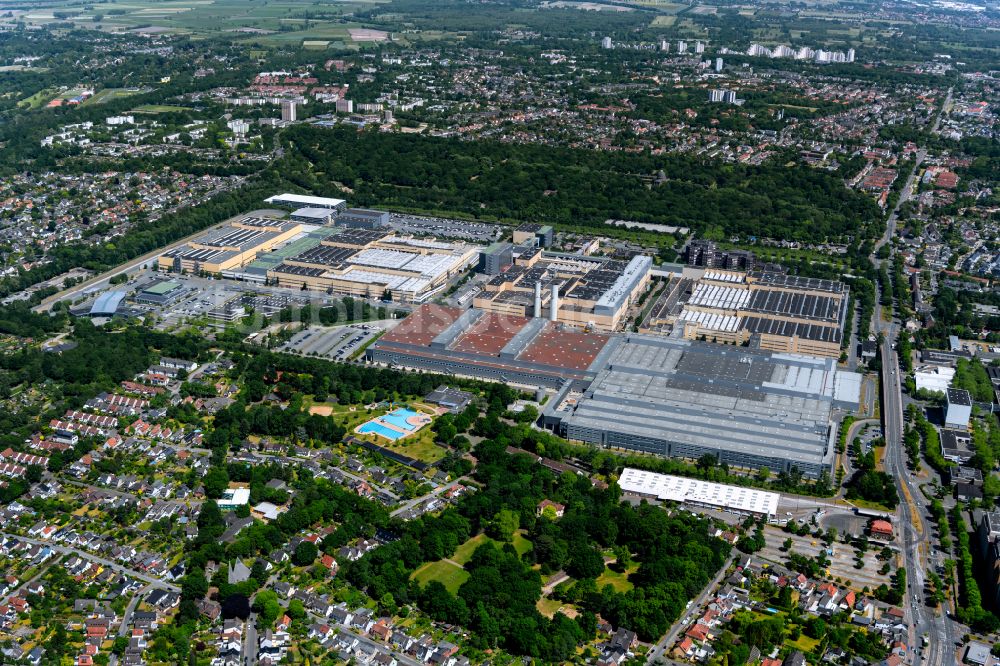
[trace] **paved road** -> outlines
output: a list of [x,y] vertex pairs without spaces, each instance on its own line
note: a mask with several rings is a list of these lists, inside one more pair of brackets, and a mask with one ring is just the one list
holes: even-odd
[[441,486],[422,496],[407,501],[391,512],[390,516],[394,517],[403,513],[424,501],[437,496],[459,485],[463,477]]
[[[135,593],[124,614],[117,633],[117,637],[126,637],[130,635],[131,621],[132,616],[141,601],[153,586],[151,585],[146,585]],[[118,656],[112,653],[109,657],[108,666],[116,666],[118,662]]]
[[140,501],[139,496],[129,492],[95,485],[64,477],[60,476],[58,479],[61,483],[86,489],[95,492],[104,493],[113,496],[128,498],[138,502]]
[[127,636],[129,633],[132,616],[139,604],[148,592],[152,589],[153,585],[147,585],[136,592],[125,611],[123,618],[118,631],[118,636]]
[[48,541],[35,539],[13,534],[0,532],[0,538],[12,538],[32,544],[50,547],[53,551],[63,554],[72,554],[107,567],[141,581],[148,583],[153,587],[175,592],[181,592],[179,587],[160,579],[123,566],[115,562],[76,548],[65,547]]
[[673,625],[667,633],[648,653],[646,662],[649,666],[658,660],[674,663],[666,657],[670,648],[674,645],[680,633],[684,630],[695,615],[700,615],[702,608],[710,596],[720,584],[728,569],[734,560],[736,555],[735,550],[717,573],[714,579],[704,588],[699,596],[693,600],[684,613]]
[[257,657],[259,644],[258,635],[256,624],[256,615],[251,612],[246,623],[246,630],[244,633],[244,640],[242,648],[243,664],[246,666],[254,666],[257,662]]
[[16,596],[24,589],[35,582],[44,575],[44,574],[55,562],[55,558],[51,558],[43,563],[38,572],[30,579],[22,583],[4,597],[2,603],[7,603],[12,598]]
[[930,526],[922,519],[928,510],[927,502],[907,468],[902,442],[903,414],[898,358],[891,346],[896,337],[895,324],[886,326],[887,334],[882,346],[883,380],[883,401],[882,406],[883,426],[887,444],[884,462],[886,471],[894,477],[901,500],[898,522],[900,528],[897,537],[904,559],[904,566],[908,573],[909,595],[903,605],[909,609],[910,645],[917,646],[923,633],[929,636],[930,643],[921,663],[921,656],[914,654],[912,663],[948,666],[954,659],[953,641],[960,632],[949,618],[926,606],[923,592],[926,580],[926,572],[933,569],[931,554],[933,550]]
[[342,630],[358,639],[359,645],[368,648],[375,648],[381,651],[391,654],[401,666],[425,666],[423,663],[410,656],[391,648],[388,644],[372,640],[366,636],[361,634],[346,626],[330,622],[329,618],[315,614],[311,611],[308,611],[309,615],[313,622],[321,624],[328,624],[331,628],[331,635],[340,630]]
[[[881,413],[886,446],[884,463],[886,471],[893,476],[901,501],[899,509],[897,541],[903,554],[904,566],[908,575],[908,591],[903,606],[908,609],[907,620],[910,636],[909,645],[913,648],[920,644],[921,636],[925,634],[929,636],[929,647],[920,655],[911,649],[910,658],[914,665],[925,663],[931,666],[949,666],[954,663],[954,639],[962,632],[949,618],[926,606],[923,593],[927,571],[933,569],[931,531],[923,516],[928,515],[928,503],[909,472],[902,440],[904,424],[901,384],[901,372],[894,346],[899,332],[897,323],[883,321],[880,300],[877,296],[872,326],[884,337],[880,351],[882,363],[882,392]],[[895,233],[895,223],[899,207],[909,196],[913,180],[927,152],[921,149],[901,195],[899,203],[890,216],[885,236],[877,243],[876,250],[888,242]],[[947,108],[952,92],[950,88],[941,109]],[[936,131],[941,117],[940,112],[933,126]],[[877,256],[872,256],[873,264],[880,265]]]

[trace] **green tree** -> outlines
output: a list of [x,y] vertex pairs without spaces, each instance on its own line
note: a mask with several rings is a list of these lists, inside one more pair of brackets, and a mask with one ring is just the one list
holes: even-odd
[[304,540],[297,545],[292,558],[294,563],[299,566],[308,566],[314,562],[318,555],[318,547],[312,542]]

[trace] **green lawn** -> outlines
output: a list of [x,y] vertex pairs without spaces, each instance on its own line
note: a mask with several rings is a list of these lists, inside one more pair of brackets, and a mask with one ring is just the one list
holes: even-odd
[[358,438],[369,439],[378,445],[401,454],[427,463],[432,464],[444,458],[447,452],[445,448],[435,443],[434,435],[429,426],[425,426],[419,433],[394,441],[390,441],[382,437],[371,435],[361,435],[354,433]]
[[519,556],[524,556],[529,551],[533,549],[533,545],[530,540],[524,536],[524,530],[519,530],[514,534],[513,545]]
[[895,512],[895,509],[890,509],[883,505],[876,502],[864,500],[859,498],[847,500],[849,503],[860,508],[882,511],[891,514]]
[[536,607],[541,614],[551,618],[563,605],[563,603],[559,601],[543,597],[536,602]]
[[[437,580],[441,583],[454,595],[463,582],[468,579],[469,574],[461,567],[471,560],[473,554],[478,547],[488,542],[497,543],[485,534],[482,533],[471,538],[456,548],[451,557],[422,565],[411,575],[411,579],[417,581],[422,587],[432,580]],[[532,543],[524,535],[524,530],[518,530],[514,536],[513,544],[516,551],[522,556],[532,548]]]
[[57,91],[54,89],[46,88],[20,101],[18,105],[29,109],[40,108],[49,102],[55,95]]
[[639,565],[633,565],[625,572],[617,572],[608,568],[596,579],[597,587],[600,590],[605,585],[610,584],[616,592],[622,593],[633,589],[633,585],[628,579],[628,574],[636,571]]
[[411,575],[411,579],[417,581],[422,588],[433,580],[437,580],[452,594],[456,594],[461,585],[469,578],[468,572],[452,563],[444,560],[424,564]]
[[471,538],[457,548],[455,552],[450,559],[461,565],[465,565],[471,558],[475,550],[480,546],[491,540],[484,532]]
[[92,97],[83,102],[84,106],[102,104],[113,100],[127,97],[138,94],[143,91],[137,90],[131,90],[123,88],[107,88],[98,92]]
[[142,105],[133,110],[133,113],[155,114],[182,111],[187,111],[192,110],[188,107],[169,105]]
[[[500,546],[501,544],[488,537],[484,532],[474,537],[473,537],[458,547],[453,555],[450,559],[462,565],[466,564],[471,558],[476,548],[488,542],[492,542]],[[514,534],[513,545],[518,555],[522,556],[533,548],[531,541],[524,536],[524,530],[519,530]]]
[[815,650],[819,643],[819,640],[806,636],[803,632],[796,641],[791,641],[786,639],[785,643],[804,653],[809,653]]

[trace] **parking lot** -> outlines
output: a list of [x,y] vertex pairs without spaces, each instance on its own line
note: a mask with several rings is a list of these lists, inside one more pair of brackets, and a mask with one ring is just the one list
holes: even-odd
[[[850,581],[850,587],[860,590],[866,586],[873,589],[884,583],[889,584],[889,575],[882,576],[878,573],[884,563],[876,558],[883,544],[873,541],[864,556],[864,567],[860,569],[855,568],[854,561],[855,549],[851,546],[844,544],[839,537],[831,546],[833,554],[827,556],[831,563],[828,569],[827,577]],[[787,562],[789,553],[779,549],[788,538],[792,539],[793,544],[790,552],[794,552],[812,558],[827,547],[820,539],[810,536],[799,536],[788,533],[775,526],[767,526],[765,533],[766,547],[756,554],[762,558],[781,563]]]
[[[78,306],[85,312],[96,297],[110,289],[126,291],[129,295],[122,309],[132,315],[148,317],[152,315],[156,320],[156,329],[171,330],[193,320],[202,320],[221,326],[233,323],[242,318],[241,311],[267,316],[273,315],[284,307],[301,307],[308,304],[318,307],[340,306],[342,297],[336,294],[310,292],[255,283],[145,270],[124,283],[90,290],[83,293]],[[167,280],[181,284],[174,297],[160,303],[135,301],[136,293],[159,280]],[[227,307],[236,314],[230,318],[220,311]],[[263,317],[257,317],[256,326],[264,325]]]
[[369,342],[396,323],[392,321],[370,323],[336,327],[310,327],[297,333],[290,339],[278,348],[281,351],[307,356],[320,357],[338,361],[349,360]]
[[429,217],[393,214],[390,217],[390,224],[393,229],[401,233],[432,235],[443,238],[465,239],[481,243],[490,243],[496,240],[505,231],[502,227],[493,224]]

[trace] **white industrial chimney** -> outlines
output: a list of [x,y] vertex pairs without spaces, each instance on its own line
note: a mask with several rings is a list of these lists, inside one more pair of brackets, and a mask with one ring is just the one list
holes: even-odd
[[534,295],[534,317],[542,317],[542,287],[540,281],[536,281]]
[[550,313],[549,320],[553,322],[557,321],[558,310],[559,306],[559,286],[556,282],[551,285]]

